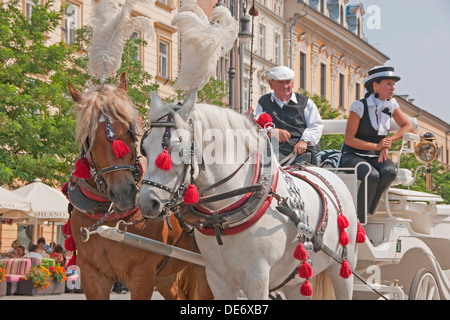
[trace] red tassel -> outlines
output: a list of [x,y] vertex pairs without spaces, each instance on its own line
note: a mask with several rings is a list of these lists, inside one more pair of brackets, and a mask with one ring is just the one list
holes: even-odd
[[194,204],[198,202],[199,200],[199,196],[198,192],[196,188],[193,184],[190,184],[187,189],[184,195],[184,202],[187,204]]
[[298,275],[302,278],[308,279],[312,277],[313,273],[313,271],[311,265],[306,261],[304,261],[300,267],[298,273]]
[[69,183],[67,182],[63,184],[61,191],[66,197],[67,199],[68,197],[68,187]]
[[164,149],[164,151],[158,155],[156,159],[155,160],[155,165],[159,168],[166,171],[171,170],[172,166],[172,163],[170,155],[166,149]]
[[123,141],[119,140],[114,140],[113,143],[113,150],[115,154],[115,156],[119,159],[125,157],[130,151],[128,147]]
[[272,118],[269,114],[265,113],[262,113],[258,118],[256,121],[256,122],[260,127],[265,128],[265,125],[272,122]]
[[72,236],[69,236],[69,237],[65,239],[64,244],[65,249],[69,251],[75,251],[76,249],[76,245],[74,241]]
[[89,160],[80,158],[76,161],[74,173],[72,174],[82,179],[88,179],[90,176],[90,166],[88,161]]
[[359,221],[358,223],[357,233],[356,242],[359,243],[364,243],[366,240],[366,234],[364,229],[360,223]]
[[300,293],[301,295],[309,297],[312,296],[313,290],[312,292],[312,288],[309,282],[309,280],[306,280],[302,285],[300,289]]
[[345,279],[348,279],[352,273],[352,272],[349,265],[347,260],[343,260],[342,265],[340,271],[340,276]]
[[294,258],[301,261],[306,260],[308,256],[307,253],[307,251],[303,248],[303,244],[301,242],[297,247],[294,253]]
[[63,227],[62,230],[63,234],[68,236],[71,235],[71,225],[70,218]]
[[68,265],[68,267],[72,265],[76,265],[76,256],[77,255],[73,254],[69,261],[67,267]]
[[339,241],[342,246],[344,247],[348,245],[349,243],[349,239],[346,231],[345,230],[341,230],[340,233]]
[[342,214],[338,216],[338,228],[341,230],[347,228],[349,225],[348,219],[343,215]]

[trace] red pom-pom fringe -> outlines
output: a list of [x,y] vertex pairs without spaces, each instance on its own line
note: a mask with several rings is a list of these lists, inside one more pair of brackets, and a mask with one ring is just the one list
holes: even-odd
[[343,260],[342,265],[340,271],[340,276],[345,279],[348,279],[352,273],[352,272],[349,265],[347,260]]
[[297,247],[294,253],[294,258],[301,261],[306,260],[308,256],[307,253],[307,251],[303,248],[303,244],[301,242]]
[[301,295],[309,297],[312,296],[313,290],[312,291],[312,286],[310,285],[309,280],[306,280],[302,285],[300,289],[300,293]]
[[128,147],[123,141],[119,140],[114,140],[113,143],[113,149],[115,156],[119,159],[124,157],[129,154],[130,151]]
[[63,233],[63,234],[68,236],[71,235],[71,225],[70,218],[63,227],[62,229]]
[[341,230],[347,228],[349,225],[348,219],[343,215],[342,214],[338,216],[338,228]]
[[256,121],[256,122],[260,127],[265,128],[265,125],[272,122],[272,118],[269,114],[265,113],[262,113],[258,118]]
[[166,149],[164,149],[164,151],[158,155],[156,159],[155,160],[155,164],[159,169],[166,170],[166,171],[171,170],[172,166],[172,163],[170,155]]
[[349,243],[349,238],[347,232],[345,230],[341,230],[340,233],[339,240],[340,244],[344,247],[348,245]]
[[87,159],[80,158],[76,161],[74,173],[72,174],[82,179],[88,179],[90,176],[90,165]]
[[72,265],[76,265],[76,256],[77,255],[73,254],[69,261],[67,267],[68,265],[68,267]]
[[312,277],[313,275],[313,271],[311,265],[305,260],[300,267],[298,271],[298,275],[302,278],[308,279]]
[[358,223],[357,233],[356,242],[359,243],[364,243],[366,240],[366,234],[364,229],[360,223],[359,221]]
[[69,251],[75,251],[76,249],[76,245],[74,241],[72,236],[69,236],[69,237],[65,239],[64,244],[65,249]]
[[194,204],[198,202],[199,200],[199,196],[198,192],[196,188],[193,184],[190,184],[187,189],[184,195],[184,197],[183,199],[186,204]]

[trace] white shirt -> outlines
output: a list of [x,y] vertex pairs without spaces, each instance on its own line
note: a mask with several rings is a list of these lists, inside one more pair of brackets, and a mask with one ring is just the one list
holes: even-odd
[[[397,102],[394,98],[390,100],[381,100],[377,98],[376,99],[373,94],[366,99],[368,107],[369,117],[372,125],[375,130],[378,130],[378,135],[387,135],[390,128],[391,116],[382,111],[387,108],[388,112],[392,115],[399,106]],[[364,106],[362,102],[358,100],[354,102],[351,106],[349,110],[351,112],[355,112],[362,119],[364,112]]]
[[[308,99],[307,104],[304,111],[305,120],[306,124],[306,128],[300,140],[303,140],[310,143],[314,146],[318,144],[321,138],[322,133],[324,124],[323,120],[322,120],[317,107],[314,102],[310,99]],[[289,101],[282,101],[272,92],[271,97],[272,102],[275,101],[281,108],[285,105],[290,101],[293,101],[294,103],[298,103],[297,98],[295,92],[293,92]],[[258,103],[256,110],[256,117],[263,113],[263,107]]]
[[26,258],[30,258],[34,257],[39,258],[43,258],[43,256],[39,253],[35,252],[31,252],[27,254],[23,257]]

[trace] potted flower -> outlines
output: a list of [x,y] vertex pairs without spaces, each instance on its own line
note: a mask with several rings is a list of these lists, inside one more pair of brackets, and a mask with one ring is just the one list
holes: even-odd
[[6,295],[7,286],[6,275],[6,271],[3,264],[0,263],[0,296],[2,296]]
[[36,266],[34,265],[26,275],[24,279],[19,283],[20,287],[19,292],[24,295],[29,295],[48,294],[52,293],[52,288],[48,288],[50,285],[51,275],[50,270],[43,266]]
[[51,276],[52,280],[55,282],[53,288],[53,293],[57,294],[64,293],[65,289],[65,283],[63,283],[67,280],[66,273],[67,272],[65,268],[61,266],[50,266],[49,269]]

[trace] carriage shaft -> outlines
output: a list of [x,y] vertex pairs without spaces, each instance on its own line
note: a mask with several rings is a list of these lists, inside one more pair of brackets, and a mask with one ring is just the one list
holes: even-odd
[[175,258],[202,266],[205,266],[203,258],[200,254],[177,247],[168,244],[127,232],[119,232],[117,228],[103,225],[97,229],[99,235],[105,238],[148,251]]

